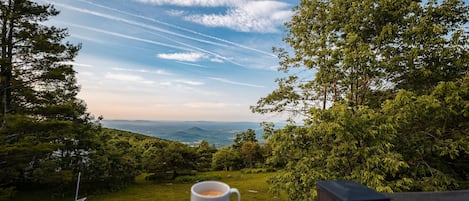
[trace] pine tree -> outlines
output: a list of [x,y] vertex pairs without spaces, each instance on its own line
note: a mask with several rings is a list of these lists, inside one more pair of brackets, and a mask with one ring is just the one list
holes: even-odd
[[41,5],[31,0],[0,0],[0,6],[1,54],[0,67],[0,168],[0,189],[30,183],[64,186],[72,181],[74,171],[86,160],[92,143],[91,137],[96,127],[91,121],[91,117],[86,111],[86,106],[84,102],[76,98],[79,88],[76,82],[75,73],[70,63],[77,54],[81,46],[62,41],[68,36],[67,30],[60,28],[45,25],[45,21],[54,16],[58,15],[59,11],[49,4]]

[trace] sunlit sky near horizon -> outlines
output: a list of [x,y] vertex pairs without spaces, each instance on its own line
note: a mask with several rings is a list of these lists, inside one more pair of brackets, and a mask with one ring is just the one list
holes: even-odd
[[66,40],[76,44],[81,43],[83,48],[74,62],[78,82],[81,87],[79,97],[87,103],[89,112],[96,116],[102,115],[106,119],[208,121],[282,121],[282,116],[251,114],[249,107],[276,88],[274,80],[283,75],[277,71],[278,60],[275,54],[271,52],[272,47],[285,47],[282,39],[285,35],[284,23],[288,21],[292,14],[292,8],[298,4],[299,0],[268,1],[260,0],[54,0],[46,1],[40,0],[39,3],[52,3],[61,12],[59,16],[53,17],[47,22],[58,27],[67,28],[71,36]]

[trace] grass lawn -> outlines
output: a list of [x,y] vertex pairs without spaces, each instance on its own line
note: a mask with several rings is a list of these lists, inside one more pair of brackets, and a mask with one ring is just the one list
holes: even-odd
[[[143,175],[136,178],[136,183],[118,192],[100,195],[88,195],[86,201],[130,201],[181,201],[190,199],[190,189],[193,183],[158,183],[144,180],[144,176]],[[268,201],[272,200],[277,201],[281,201],[286,199],[274,196],[268,192],[268,185],[265,181],[276,173],[268,173],[246,174],[239,171],[231,171],[227,172],[221,171],[214,172],[200,173],[202,174],[218,176],[222,179],[220,181],[227,183],[231,188],[236,188],[241,192],[241,201]],[[40,194],[32,194],[28,193],[28,195],[20,195],[14,200],[23,201],[32,201],[36,200],[47,201],[61,201],[56,199],[43,199],[48,197]],[[74,198],[66,198],[60,200],[67,201],[73,201]],[[236,200],[234,194],[231,200]]]

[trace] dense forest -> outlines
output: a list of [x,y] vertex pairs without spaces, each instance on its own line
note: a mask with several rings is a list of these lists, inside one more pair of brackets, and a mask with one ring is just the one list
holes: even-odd
[[54,190],[57,197],[73,191],[78,173],[82,172],[83,193],[98,193],[118,190],[132,183],[135,177],[145,172],[150,180],[173,180],[196,171],[221,170],[233,170],[247,168],[275,169],[279,173],[268,181],[273,192],[285,192],[290,200],[310,200],[316,197],[315,183],[320,180],[342,179],[353,180],[382,192],[419,191],[435,191],[469,189],[469,59],[468,49],[469,35],[467,30],[469,7],[459,0],[428,1],[404,0],[302,0],[287,25],[287,36],[283,39],[290,48],[274,48],[279,58],[279,70],[287,75],[277,79],[278,88],[258,101],[251,109],[257,113],[287,113],[291,115],[288,125],[281,129],[274,129],[273,123],[263,123],[265,144],[259,143],[253,130],[249,129],[236,135],[231,146],[219,148],[209,145],[205,140],[196,146],[101,127],[99,120],[88,113],[84,102],[76,97],[79,87],[71,63],[82,46],[63,41],[68,37],[67,30],[43,23],[60,13],[51,4],[42,5],[29,0],[0,0],[1,49],[0,72],[0,200],[8,200],[17,192],[45,188]]

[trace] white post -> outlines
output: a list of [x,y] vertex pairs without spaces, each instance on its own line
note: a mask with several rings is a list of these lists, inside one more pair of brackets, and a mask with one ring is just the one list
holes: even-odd
[[80,180],[81,172],[79,172],[78,176],[77,185],[76,192],[75,201],[79,200],[78,199],[78,195]]

